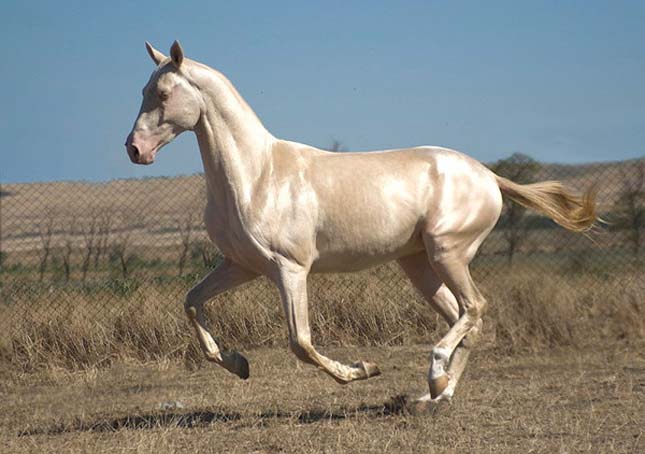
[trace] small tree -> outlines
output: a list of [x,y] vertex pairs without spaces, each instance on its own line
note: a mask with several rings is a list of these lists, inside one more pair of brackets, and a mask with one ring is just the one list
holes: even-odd
[[105,255],[107,252],[109,245],[110,234],[112,230],[113,216],[112,209],[109,208],[102,211],[97,217],[97,236],[94,254],[93,266],[95,270],[98,269],[101,257]]
[[336,139],[333,139],[330,148],[329,146],[329,151],[336,152],[342,152],[347,151],[345,147],[343,146],[342,142]]
[[212,242],[208,240],[200,240],[193,243],[191,253],[192,260],[201,260],[202,266],[205,268],[213,268],[219,263],[221,256]]
[[[528,237],[527,227],[524,218],[526,208],[507,199],[504,199],[504,209],[501,222],[502,234],[507,243],[507,255],[509,264],[511,264],[516,253]],[[516,183],[524,184],[533,182],[536,174],[540,168],[540,164],[528,156],[520,153],[515,153],[508,158],[499,161],[492,166],[492,170],[497,174],[513,181]]]
[[628,241],[631,245],[632,250],[635,256],[639,256],[641,245],[642,230],[645,226],[645,160],[639,160],[629,173],[622,169],[622,186],[617,198],[616,207],[617,220],[616,225],[617,228],[626,229],[629,231]]
[[183,273],[186,261],[191,244],[192,238],[194,212],[191,210],[187,210],[183,219],[177,220],[178,229],[180,235],[181,245],[178,264],[178,274],[180,277]]
[[131,260],[132,257],[130,251],[130,231],[126,230],[116,235],[112,243],[110,258],[112,260],[118,261],[122,278],[127,279],[129,275]]
[[96,210],[91,210],[86,219],[80,223],[80,229],[83,239],[83,248],[84,246],[83,259],[81,264],[82,282],[85,282],[91,261],[91,258],[94,252],[96,245],[96,241],[98,229],[98,216]]
[[65,238],[64,238],[62,246],[59,251],[59,257],[61,261],[63,267],[64,277],[65,282],[69,282],[71,274],[71,262],[73,251],[73,239],[76,232],[76,221],[75,217],[71,217],[68,223],[68,228],[65,233]]
[[53,213],[48,213],[45,220],[42,221],[39,226],[39,234],[41,242],[39,272],[39,281],[43,280],[51,250],[51,244],[54,227],[54,217]]

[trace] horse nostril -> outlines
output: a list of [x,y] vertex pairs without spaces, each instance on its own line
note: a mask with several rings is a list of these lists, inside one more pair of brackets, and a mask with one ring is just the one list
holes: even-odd
[[140,156],[140,152],[136,145],[132,144],[131,146],[132,154],[133,158],[137,160],[138,160]]

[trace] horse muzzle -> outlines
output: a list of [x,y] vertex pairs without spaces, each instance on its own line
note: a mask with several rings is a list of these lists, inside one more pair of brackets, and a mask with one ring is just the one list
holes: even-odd
[[131,161],[136,164],[147,165],[152,164],[158,147],[150,147],[143,141],[136,140],[131,132],[127,139],[125,145],[127,153]]

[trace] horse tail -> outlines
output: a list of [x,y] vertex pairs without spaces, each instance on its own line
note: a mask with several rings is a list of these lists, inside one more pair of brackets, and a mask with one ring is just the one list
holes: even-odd
[[596,209],[596,202],[597,188],[593,186],[580,196],[567,191],[560,181],[547,181],[524,185],[515,183],[501,176],[495,175],[499,187],[502,193],[517,203],[525,207],[533,209],[544,214],[561,226],[574,232],[588,232],[599,220]]

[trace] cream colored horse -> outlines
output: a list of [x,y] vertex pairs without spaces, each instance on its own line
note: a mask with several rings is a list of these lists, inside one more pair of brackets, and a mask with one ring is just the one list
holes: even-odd
[[380,374],[376,364],[362,361],[346,366],[319,353],[312,344],[308,317],[307,278],[310,272],[349,272],[395,260],[434,309],[450,324],[449,331],[430,352],[429,393],[420,399],[421,403],[451,398],[480,330],[486,302],[471,279],[468,267],[479,246],[499,219],[503,194],[523,205],[541,211],[569,230],[581,232],[591,227],[596,219],[594,197],[590,191],[583,198],[567,193],[557,181],[522,186],[498,176],[477,161],[458,152],[440,147],[422,147],[365,153],[330,153],[307,145],[281,140],[271,135],[229,81],[221,73],[185,57],[181,46],[175,41],[167,57],[146,43],[147,50],[157,67],[144,88],[142,106],[125,144],[131,161],[138,164],[152,164],[159,149],[187,129],[196,132],[205,173],[207,200],[204,220],[209,235],[227,259],[186,294],[185,309],[207,358],[243,378],[249,377],[249,364],[240,353],[221,350],[206,328],[203,306],[210,298],[264,274],[279,288],[288,326],[291,349],[299,359],[320,368],[342,384]]

